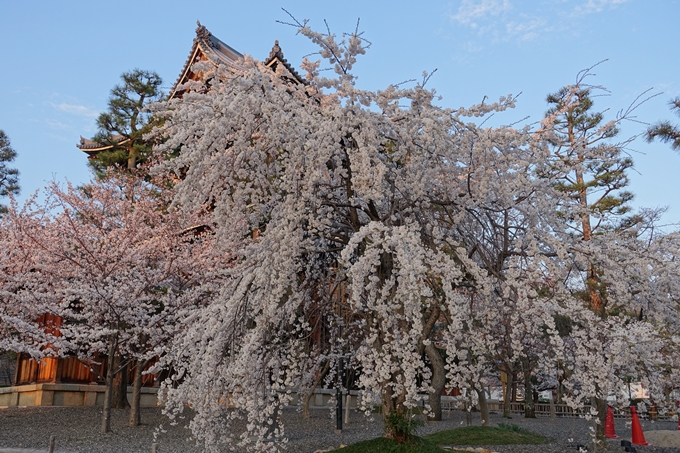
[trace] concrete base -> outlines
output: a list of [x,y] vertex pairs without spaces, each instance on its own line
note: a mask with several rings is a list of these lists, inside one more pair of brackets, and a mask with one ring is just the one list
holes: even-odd
[[[103,406],[105,386],[99,385],[61,384],[33,384],[0,388],[0,407],[27,406]],[[157,407],[157,388],[143,388],[139,404],[143,407]],[[131,399],[132,387],[128,387],[128,399]]]

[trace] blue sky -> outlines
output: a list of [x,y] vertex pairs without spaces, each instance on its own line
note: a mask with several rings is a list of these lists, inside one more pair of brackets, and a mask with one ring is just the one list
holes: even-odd
[[[110,89],[117,84],[121,73],[136,68],[154,70],[163,77],[166,89],[173,85],[190,51],[197,20],[233,48],[263,60],[278,38],[287,59],[295,66],[315,47],[289,27],[275,22],[289,20],[282,6],[300,19],[309,19],[312,26],[322,30],[325,18],[335,33],[354,30],[357,20],[372,46],[356,67],[362,87],[376,89],[420,76],[423,70],[439,69],[429,84],[443,97],[442,104],[451,107],[466,106],[482,100],[521,92],[517,109],[504,115],[499,122],[508,123],[530,116],[529,122],[539,121],[546,110],[545,95],[573,82],[579,71],[605,59],[609,60],[596,68],[592,82],[608,87],[612,96],[597,99],[596,108],[609,109],[610,118],[650,87],[660,94],[637,110],[637,120],[649,123],[664,119],[680,122],[668,109],[668,100],[680,95],[680,54],[679,1],[654,0],[562,0],[528,1],[513,0],[399,1],[262,1],[250,3],[205,0],[199,3],[119,0],[109,2],[65,0],[29,2],[0,2],[0,85],[3,91],[0,107],[0,128],[6,132],[19,155],[14,165],[20,170],[21,201],[52,179],[82,183],[90,178],[85,155],[75,147],[80,135],[90,138],[95,132],[95,118],[105,108]],[[636,163],[631,189],[636,195],[635,206],[669,206],[664,222],[680,223],[680,156],[664,144],[648,144],[638,138],[629,150]],[[641,133],[646,126],[631,121],[622,127],[622,137]]]

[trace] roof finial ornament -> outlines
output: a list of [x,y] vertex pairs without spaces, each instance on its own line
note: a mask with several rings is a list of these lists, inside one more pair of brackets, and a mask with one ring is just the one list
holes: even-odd
[[210,33],[205,26],[202,25],[199,20],[197,20],[196,36],[200,39],[207,39],[209,38],[211,34]]
[[280,60],[283,61],[283,54],[281,49],[279,45],[279,40],[275,40],[275,42],[274,46],[273,46],[268,59],[270,61],[276,57]]

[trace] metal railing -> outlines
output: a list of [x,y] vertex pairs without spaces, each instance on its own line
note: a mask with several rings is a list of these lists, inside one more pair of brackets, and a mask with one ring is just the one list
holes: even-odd
[[[674,420],[678,414],[673,410],[658,410],[652,405],[644,410],[638,410],[638,414],[642,419],[659,420]],[[565,404],[554,404],[555,417],[579,417],[592,413],[590,404],[576,410]],[[461,399],[445,398],[442,399],[442,409],[446,411],[459,410],[466,410],[466,402]],[[551,416],[551,404],[547,403],[538,403],[534,405],[536,416],[543,417],[547,417]],[[525,414],[524,402],[512,402],[510,405],[510,413],[515,414]],[[614,407],[614,414],[615,418],[630,418],[630,408],[620,408]],[[492,401],[487,403],[489,411],[499,413],[503,411],[503,402]]]

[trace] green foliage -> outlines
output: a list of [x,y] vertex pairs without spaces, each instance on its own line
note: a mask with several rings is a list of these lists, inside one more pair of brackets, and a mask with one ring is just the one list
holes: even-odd
[[[549,140],[553,148],[555,187],[558,191],[568,194],[581,211],[580,218],[573,218],[575,223],[585,222],[583,213],[588,212],[596,215],[598,220],[593,224],[587,219],[588,226],[583,225],[583,229],[592,230],[583,232],[586,240],[599,228],[603,230],[619,228],[621,223],[627,220],[623,217],[630,212],[629,202],[633,199],[633,194],[623,189],[630,183],[626,171],[634,166],[632,159],[623,154],[626,142],[620,143],[611,141],[619,134],[618,124],[621,118],[606,123],[603,112],[594,112],[593,91],[589,88],[578,87],[565,87],[546,97],[550,108],[545,115],[553,119],[553,135]],[[611,222],[616,218],[618,222]]]
[[514,425],[502,423],[497,427],[490,427],[472,426],[443,431],[424,437],[437,445],[505,445],[528,444],[541,444],[549,441],[545,437],[535,434]]
[[344,453],[440,453],[447,451],[440,448],[432,442],[426,439],[416,437],[408,441],[400,443],[393,439],[380,438],[364,441],[347,446],[341,450]]
[[497,426],[502,429],[511,431],[519,433],[529,434],[533,434],[531,432],[514,424],[502,422],[499,422]]
[[[676,125],[672,125],[669,121],[661,121],[646,130],[646,138],[648,142],[651,142],[657,138],[666,143],[670,143],[672,149],[680,152],[680,126]],[[677,97],[670,101],[671,110],[674,110],[680,117],[680,97]]]
[[555,323],[555,327],[561,337],[568,337],[571,335],[574,325],[573,320],[567,316],[559,314],[553,315]]
[[395,433],[397,441],[401,442],[409,440],[413,438],[418,427],[423,426],[424,422],[423,420],[410,415],[411,414],[403,415],[398,414],[393,412],[385,417],[385,422],[387,429]]
[[90,166],[101,176],[105,173],[106,169],[117,166],[121,168],[134,169],[137,165],[146,161],[151,153],[153,143],[143,137],[159,124],[159,120],[151,116],[145,109],[151,103],[160,101],[163,96],[161,89],[162,79],[155,72],[136,69],[130,72],[122,73],[121,78],[123,83],[114,87],[111,91],[108,103],[108,110],[100,115],[97,120],[98,131],[93,140],[104,145],[111,145],[110,150],[100,152],[97,156],[89,161]]
[[[16,151],[11,146],[10,141],[4,131],[0,130],[0,198],[11,194],[15,195],[19,193],[18,176],[19,173],[17,169],[11,168],[8,167],[8,163],[13,162],[17,155]],[[1,205],[0,206],[0,215],[6,211],[6,207]]]

